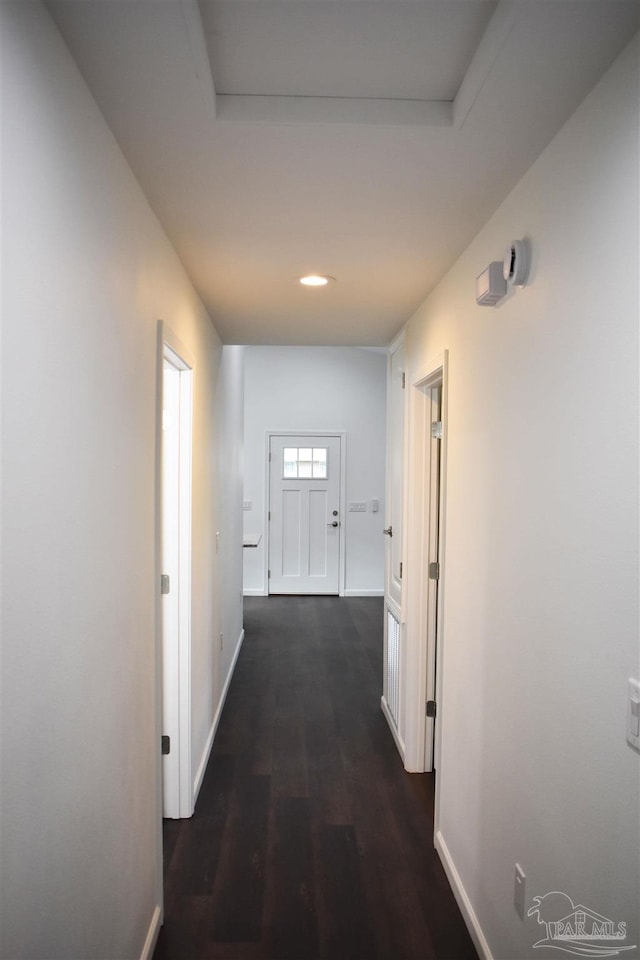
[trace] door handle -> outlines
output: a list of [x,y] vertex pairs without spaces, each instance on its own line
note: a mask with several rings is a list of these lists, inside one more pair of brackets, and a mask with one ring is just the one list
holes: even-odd
[[383,534],[387,535],[392,538],[393,534],[393,532],[391,524],[388,528],[383,529]]
[[328,525],[327,526],[336,527],[340,526],[339,521],[335,520],[326,524]]

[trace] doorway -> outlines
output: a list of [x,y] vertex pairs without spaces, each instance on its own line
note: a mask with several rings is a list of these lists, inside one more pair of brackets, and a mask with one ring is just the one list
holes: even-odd
[[341,573],[344,542],[342,527],[344,437],[340,434],[268,434],[268,553],[267,594],[341,594]]
[[425,398],[430,408],[428,416],[429,434],[427,440],[429,447],[429,509],[427,543],[427,578],[426,643],[427,653],[426,676],[425,738],[425,770],[436,770],[435,747],[437,715],[437,675],[439,620],[441,572],[440,532],[441,524],[442,459],[441,452],[443,433],[442,406],[442,379],[424,388]]
[[[442,692],[444,574],[447,411],[447,351],[431,362],[412,380],[409,406],[408,513],[413,519],[407,530],[407,564],[412,573],[408,585],[407,608],[407,638],[405,672],[407,687],[405,768],[414,772],[432,771],[440,766],[440,733],[443,713]],[[436,817],[438,800],[438,779],[436,783]]]
[[193,365],[188,352],[164,326],[162,336],[161,507],[161,622],[162,690],[161,694],[162,776],[163,818],[190,817],[194,811],[191,771],[191,567],[192,413]]

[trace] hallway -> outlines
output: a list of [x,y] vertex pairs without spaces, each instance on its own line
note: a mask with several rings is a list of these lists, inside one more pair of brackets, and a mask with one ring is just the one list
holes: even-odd
[[406,775],[379,707],[382,684],[382,600],[326,597],[245,598],[245,638],[193,819],[165,822],[165,919],[153,960],[374,960],[470,959],[477,957],[432,844],[433,784],[429,775]]

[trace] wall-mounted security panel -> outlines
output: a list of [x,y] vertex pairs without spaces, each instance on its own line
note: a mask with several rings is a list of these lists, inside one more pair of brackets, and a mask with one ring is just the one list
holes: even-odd
[[348,512],[366,512],[367,506],[366,502],[349,502],[348,507]]
[[484,272],[477,277],[476,284],[476,304],[483,306],[493,306],[506,296],[507,288],[506,280],[503,275],[503,264],[499,261],[495,261],[490,263]]

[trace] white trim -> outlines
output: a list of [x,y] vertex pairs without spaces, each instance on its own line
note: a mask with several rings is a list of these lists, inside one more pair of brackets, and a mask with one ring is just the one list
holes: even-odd
[[237,661],[245,636],[245,632],[242,628],[235,650],[220,698],[205,745],[200,763],[194,780],[193,789],[193,808],[194,808],[200,791],[213,745],[215,736],[217,730]]
[[243,596],[247,597],[254,596],[268,596],[264,588],[243,588]]
[[441,832],[437,831],[434,840],[435,848],[439,855],[452,890],[472,940],[482,960],[493,960],[493,956],[471,903]]
[[161,491],[162,463],[161,456],[163,404],[162,399],[163,377],[163,354],[162,321],[158,321],[156,347],[156,423],[155,446],[155,481],[154,485],[155,503],[154,532],[155,536],[154,591],[154,606],[155,620],[154,629],[155,651],[155,748],[153,752],[155,769],[156,803],[156,846],[155,883],[157,904],[151,922],[142,955],[142,960],[150,960],[153,951],[145,953],[153,938],[151,934],[155,930],[154,923],[158,924],[157,936],[162,921],[164,897],[163,832],[163,768],[160,747],[162,732],[162,709],[163,687],[162,662],[162,597],[158,586],[162,572],[161,536],[162,530],[162,510]]
[[356,589],[345,589],[343,595],[345,597],[384,597],[384,589]]
[[[246,595],[269,595],[269,587],[268,572],[270,557],[269,553],[270,545],[268,516],[270,507],[270,471],[269,458],[271,437],[284,436],[303,436],[338,437],[340,441],[340,504],[343,516],[346,510],[346,462],[347,432],[343,430],[270,430],[265,431],[265,479],[264,490],[265,500],[263,512],[264,520],[263,538],[265,545],[263,574],[264,578],[264,593]],[[346,525],[343,520],[339,549],[338,592],[339,597],[345,597],[346,569]]]
[[140,956],[140,960],[151,960],[156,946],[163,919],[163,912],[160,905],[156,905],[154,909],[143,948]]
[[382,695],[380,700],[381,708],[399,752],[404,763],[405,751],[405,745],[394,721],[384,695]]

